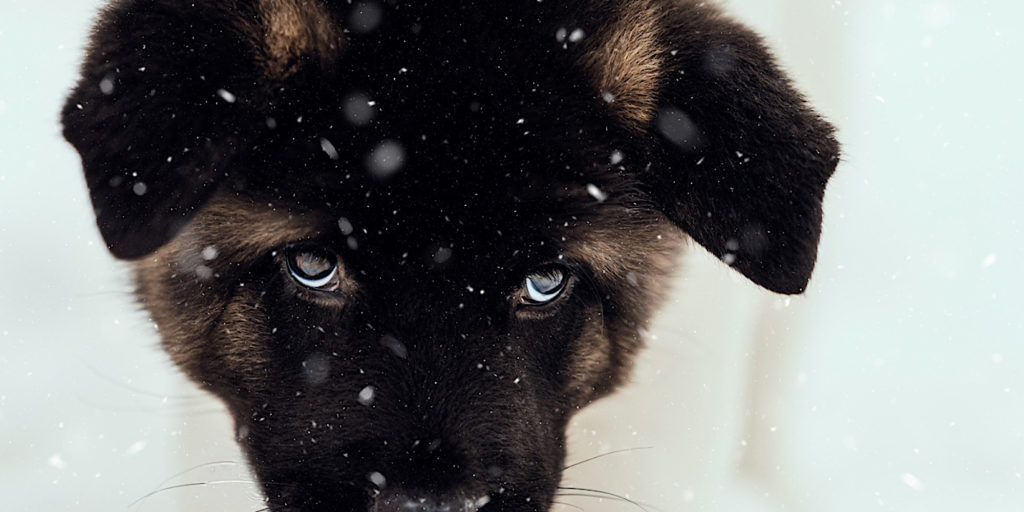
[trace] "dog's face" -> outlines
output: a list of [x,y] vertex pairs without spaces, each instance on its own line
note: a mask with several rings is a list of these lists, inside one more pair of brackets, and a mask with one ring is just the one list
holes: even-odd
[[561,476],[565,426],[573,413],[622,382],[684,232],[758,284],[782,293],[802,292],[813,267],[824,187],[839,155],[829,127],[806,107],[753,35],[704,5],[653,1],[414,5],[276,0],[225,3],[124,0],[103,13],[79,84],[64,110],[65,135],[81,152],[101,231],[115,256],[134,260],[139,296],[161,331],[165,348],[189,377],[225,401],[272,510],[542,511],[549,508]]

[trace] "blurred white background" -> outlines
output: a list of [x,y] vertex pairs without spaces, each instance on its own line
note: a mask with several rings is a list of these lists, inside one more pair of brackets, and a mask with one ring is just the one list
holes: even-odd
[[[1020,151],[1024,113],[1024,4],[1012,1],[729,0],[728,9],[764,34],[800,87],[839,128],[846,158],[829,187],[818,268],[807,295],[789,300],[761,292],[697,249],[692,251],[629,387],[581,414],[571,426],[571,462],[613,450],[640,448],[591,461],[567,471],[567,484],[622,494],[654,511],[1024,511],[1024,274],[1017,266],[1024,257],[1024,209],[1014,199],[1024,188]],[[0,489],[6,510],[255,511],[263,506],[242,464],[221,408],[185,382],[162,354],[150,325],[131,299],[126,267],[110,259],[97,235],[76,154],[61,138],[57,112],[73,81],[97,2],[90,0],[0,0],[0,451]],[[640,509],[620,501],[565,496],[562,510],[625,511]],[[169,489],[134,502],[168,485],[203,484]]]

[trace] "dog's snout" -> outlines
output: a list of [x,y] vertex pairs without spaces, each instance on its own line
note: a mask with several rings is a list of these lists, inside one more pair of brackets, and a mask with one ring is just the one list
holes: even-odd
[[387,489],[377,496],[374,509],[375,512],[475,512],[479,510],[490,501],[486,495],[475,498],[455,495],[439,496],[424,492],[406,491],[399,489]]

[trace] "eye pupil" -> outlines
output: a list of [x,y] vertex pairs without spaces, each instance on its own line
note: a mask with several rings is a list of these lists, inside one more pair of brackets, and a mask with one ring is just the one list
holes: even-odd
[[560,295],[564,289],[566,280],[566,273],[561,269],[557,267],[551,267],[530,273],[526,278],[524,283],[523,302],[533,304],[544,304],[552,301]]
[[337,281],[338,267],[337,257],[327,251],[309,248],[298,248],[289,251],[286,257],[288,269],[293,279],[305,287],[322,290],[332,290],[340,286]]
[[295,269],[301,273],[306,277],[314,279],[321,277],[333,271],[334,267],[334,263],[319,255],[309,252],[300,252],[295,257]]
[[560,287],[563,277],[560,271],[555,270],[542,273],[532,274],[528,278],[535,289],[542,293],[549,293]]

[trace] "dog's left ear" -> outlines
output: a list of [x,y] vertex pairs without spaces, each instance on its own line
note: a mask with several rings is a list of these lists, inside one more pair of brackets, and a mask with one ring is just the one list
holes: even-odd
[[63,111],[64,136],[80,152],[84,171],[101,234],[111,252],[119,258],[139,258],[157,249],[173,237],[223,182],[242,183],[233,164],[240,153],[253,150],[255,137],[270,130],[277,121],[268,117],[272,92],[300,72],[327,68],[345,44],[340,29],[322,3],[293,0],[223,2],[219,0],[176,2],[141,0],[114,0],[101,14],[77,85],[69,97]]
[[650,165],[640,161],[640,181],[663,212],[701,245],[757,284],[778,293],[795,294],[805,290],[815,263],[822,216],[821,204],[826,183],[839,161],[839,148],[830,125],[814,113],[776,65],[759,37],[709,7],[689,5],[676,13],[634,13],[629,26],[611,29],[588,53],[586,63],[610,109],[629,131],[639,135]]

